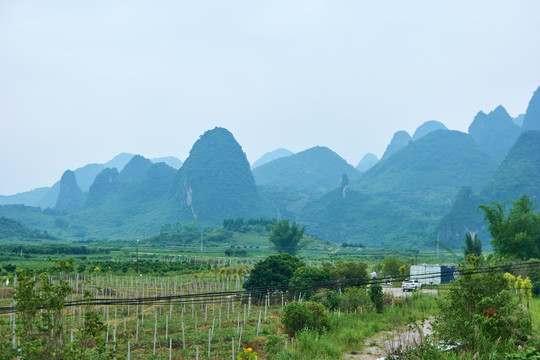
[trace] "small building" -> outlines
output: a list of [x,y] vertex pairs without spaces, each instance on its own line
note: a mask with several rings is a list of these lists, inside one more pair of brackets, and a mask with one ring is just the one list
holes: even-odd
[[410,279],[420,281],[424,285],[438,285],[442,283],[446,283],[452,280],[456,277],[456,264],[445,264],[441,265],[437,264],[419,264],[417,265],[411,265],[410,270]]

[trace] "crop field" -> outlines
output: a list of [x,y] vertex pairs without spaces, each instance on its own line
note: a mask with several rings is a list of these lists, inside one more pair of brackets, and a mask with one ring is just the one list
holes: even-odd
[[[366,290],[359,290],[356,308],[332,307],[332,296],[337,296],[343,289],[322,290],[313,299],[323,305],[329,317],[329,328],[322,333],[307,330],[291,335],[282,322],[284,307],[291,302],[300,303],[305,300],[291,292],[247,292],[243,287],[245,276],[263,256],[223,257],[218,252],[175,254],[168,249],[144,249],[139,249],[138,263],[127,251],[117,250],[105,255],[99,254],[80,256],[59,255],[52,261],[45,260],[46,255],[33,255],[22,260],[15,257],[7,258],[0,265],[4,268],[31,269],[36,276],[44,271],[48,279],[57,284],[64,282],[69,288],[59,320],[62,344],[76,344],[78,334],[86,328],[85,319],[88,313],[96,313],[105,325],[104,342],[105,349],[113,349],[115,359],[239,359],[251,358],[288,359],[340,358],[347,356],[362,358],[377,358],[370,351],[378,346],[379,355],[384,353],[389,349],[381,349],[386,337],[407,331],[411,325],[423,324],[438,314],[436,294],[448,292],[448,286],[438,286],[427,295],[417,292],[405,298],[386,293],[383,312],[376,312]],[[21,324],[21,314],[9,312],[10,307],[17,307],[14,297],[17,276],[4,276],[0,289],[0,306],[5,324],[2,336],[8,337],[11,344],[21,343],[20,333],[14,332]],[[305,250],[301,257],[308,266],[321,267],[321,263],[334,263],[342,259],[353,260],[359,255],[369,260],[368,272],[376,267],[380,257],[388,257],[386,251],[364,252],[349,249],[326,253]],[[539,332],[539,299],[532,296],[529,310],[535,334]],[[405,260],[414,255],[397,252],[390,254]]]
[[[282,296],[264,296],[255,300],[242,291],[242,277],[238,275],[238,269],[231,268],[235,274],[199,275],[172,277],[97,275],[73,275],[64,278],[72,289],[63,315],[64,329],[64,341],[70,341],[78,326],[82,326],[85,311],[91,309],[101,315],[107,325],[107,346],[115,346],[120,353],[129,354],[132,359],[149,357],[153,358],[204,358],[227,359],[248,347],[257,347],[257,338],[259,334],[267,334],[275,329],[280,307],[288,301]],[[4,305],[10,300],[13,288],[4,286],[1,291],[2,301]],[[83,300],[83,295],[86,291],[87,300]],[[89,299],[88,293],[94,295]],[[14,316],[10,321],[16,321]],[[86,305],[89,301],[93,305]]]

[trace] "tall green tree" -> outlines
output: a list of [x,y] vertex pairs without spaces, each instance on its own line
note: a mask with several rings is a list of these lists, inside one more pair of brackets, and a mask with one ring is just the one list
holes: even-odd
[[286,253],[271,256],[257,263],[251,272],[248,280],[243,285],[246,290],[254,290],[262,288],[287,288],[289,282],[293,276],[294,272],[299,268],[306,265],[296,257]]
[[383,261],[382,271],[384,275],[395,277],[399,276],[400,274],[400,267],[406,263],[403,261],[401,261],[394,257],[390,256],[391,257],[386,257]]
[[331,281],[330,271],[326,268],[321,268],[308,266],[304,266],[296,269],[293,276],[289,282],[289,287],[294,288],[296,293],[302,293],[304,298],[310,298],[314,294],[316,289],[311,289],[312,286],[322,285]]
[[463,248],[464,255],[465,257],[469,255],[480,256],[482,255],[482,245],[480,239],[479,239],[477,234],[474,235],[474,240],[470,232],[466,232],[468,233],[465,233],[465,245]]
[[288,219],[278,221],[275,225],[270,225],[271,231],[269,241],[273,244],[274,248],[279,254],[286,253],[295,256],[299,249],[305,245],[300,243],[304,234],[305,226],[301,226],[294,221],[291,225]]
[[480,205],[479,208],[484,214],[484,219],[490,223],[488,230],[493,239],[491,242],[496,253],[499,254],[523,259],[536,258],[540,257],[540,212],[534,212],[534,206],[530,199],[527,195],[523,195],[520,199],[512,203],[513,207],[507,212],[506,207],[507,203],[494,202],[489,205]]

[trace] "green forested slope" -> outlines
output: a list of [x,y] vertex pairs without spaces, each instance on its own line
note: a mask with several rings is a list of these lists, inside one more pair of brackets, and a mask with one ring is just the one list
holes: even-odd
[[349,190],[344,199],[341,189],[336,189],[318,198],[308,201],[300,217],[301,223],[306,224],[309,232],[322,238],[337,242],[360,243],[370,247],[409,248],[418,246],[435,230],[433,221],[413,209],[403,206],[389,198],[378,196],[367,195],[355,190]]
[[443,196],[453,198],[462,185],[468,185],[477,190],[483,187],[493,174],[496,168],[496,162],[481,149],[477,143],[467,134],[456,131],[450,131],[438,130],[427,135],[415,142],[410,142],[408,146],[397,152],[385,161],[381,161],[367,172],[358,183],[357,187],[368,193],[421,193],[438,192]]
[[499,106],[488,114],[480,112],[476,115],[468,130],[469,134],[499,163],[504,159],[507,154],[509,149],[513,146],[520,133],[520,128],[514,122],[504,107]]
[[529,195],[532,200],[540,198],[540,131],[525,131],[517,140],[515,144],[510,150],[492,178],[476,196],[471,189],[465,189],[460,192],[455,200],[451,210],[442,218],[437,228],[439,240],[450,245],[459,245],[467,231],[479,233],[485,244],[489,241],[489,236],[486,231],[487,226],[484,222],[482,216],[476,211],[479,204],[488,204],[494,201],[502,202],[518,200],[523,194]]
[[278,185],[300,191],[328,191],[337,187],[340,185],[343,174],[347,174],[350,177],[356,177],[360,175],[358,171],[337,154],[331,150],[325,147],[314,147],[309,149],[286,157],[282,157],[254,169],[253,172],[257,185]]
[[540,199],[540,131],[525,131],[518,139],[515,144],[510,150],[507,156],[501,164],[493,177],[481,191],[480,196],[483,200],[496,201],[517,200],[521,195],[526,194],[533,198]]
[[241,147],[230,132],[223,128],[215,128],[204,133],[193,146],[188,157],[175,177],[172,186],[174,197],[182,212],[191,212],[191,219],[205,223],[219,225],[225,218],[248,217],[256,217],[264,214],[265,210],[258,193],[248,160]]
[[13,219],[2,216],[0,218],[0,241],[25,241],[48,240],[53,240],[58,239],[52,235],[47,232],[42,232],[38,230],[33,230],[23,225],[19,222]]

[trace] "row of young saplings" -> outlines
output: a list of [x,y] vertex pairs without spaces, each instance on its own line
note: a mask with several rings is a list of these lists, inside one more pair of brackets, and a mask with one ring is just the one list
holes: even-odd
[[[77,327],[84,327],[84,313],[90,309],[101,314],[107,326],[106,335],[106,347],[112,346],[130,359],[143,354],[156,354],[164,358],[174,359],[179,358],[233,358],[262,333],[264,324],[275,323],[281,308],[289,301],[296,301],[281,292],[263,295],[259,298],[252,298],[249,293],[227,294],[228,291],[240,291],[242,287],[242,278],[238,276],[220,276],[176,277],[170,278],[104,275],[76,276],[64,278],[72,288],[71,299],[65,299],[67,303],[74,302],[73,306],[67,306],[63,313],[63,341],[72,343]],[[82,299],[82,294],[89,291],[95,295],[96,305],[76,305],[76,301]],[[13,312],[10,316],[10,324],[13,336],[13,347],[17,346],[18,341],[15,334],[17,318]],[[121,305],[112,306],[101,304],[102,299],[108,299]],[[169,300],[152,301],[166,296],[172,296]],[[146,299],[136,304],[129,303],[134,299]],[[213,293],[216,295],[201,297],[196,294]],[[217,292],[225,292],[226,296],[220,296]]]

